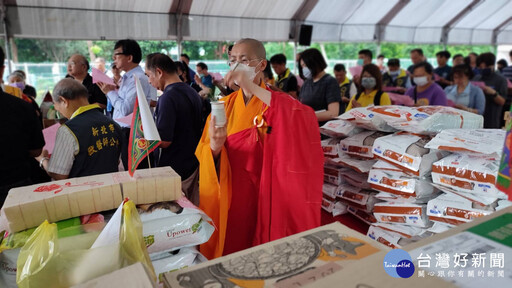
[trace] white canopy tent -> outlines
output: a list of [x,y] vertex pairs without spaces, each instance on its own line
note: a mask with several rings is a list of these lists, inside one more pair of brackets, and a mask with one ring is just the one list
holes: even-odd
[[3,0],[6,10],[5,18],[6,24],[0,30],[4,35],[6,26],[8,37],[63,39],[119,39],[129,37],[136,39],[169,40],[234,40],[244,37],[251,37],[266,41],[294,41],[298,39],[297,27],[304,23],[313,25],[312,41],[325,42],[383,42],[462,44],[512,44],[512,0],[259,0],[111,0]]

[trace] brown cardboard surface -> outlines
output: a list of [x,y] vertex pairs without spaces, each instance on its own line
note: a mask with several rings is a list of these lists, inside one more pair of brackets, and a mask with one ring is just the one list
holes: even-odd
[[157,285],[153,283],[145,269],[143,265],[139,262],[132,265],[113,272],[109,274],[102,276],[78,285],[72,286],[72,288],[101,288],[105,287],[114,288],[153,288]]
[[[167,167],[137,170],[132,178],[127,172],[121,172],[69,179],[11,189],[4,203],[4,213],[8,223],[10,232],[16,232],[37,226],[46,220],[53,222],[79,216],[117,208],[124,198],[128,197],[137,204],[148,204],[160,201],[170,201],[179,199],[181,195],[181,178],[172,168]],[[161,181],[163,185],[158,185]]]
[[[389,248],[339,223],[335,222],[324,226],[261,245],[188,268],[182,270],[166,273],[164,277],[165,287],[202,287],[207,283],[213,284],[218,283],[225,287],[298,287],[294,283],[299,282],[303,284],[310,282],[316,287],[316,280],[335,271],[343,270],[364,258],[389,249]],[[329,287],[345,287],[339,281],[336,286]]]

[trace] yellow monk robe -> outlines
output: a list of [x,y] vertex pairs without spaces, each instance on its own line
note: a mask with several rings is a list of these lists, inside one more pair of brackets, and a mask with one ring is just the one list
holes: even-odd
[[21,99],[23,99],[23,95],[22,90],[16,87],[13,87],[8,85],[4,85],[3,89],[5,93],[12,95]]
[[[357,101],[362,107],[366,107],[370,105],[374,104],[374,98],[377,92],[377,90],[373,90],[371,93],[367,94],[364,92],[362,92],[358,100]],[[388,94],[385,92],[381,95],[380,104],[378,104],[382,106],[385,105],[391,105],[391,101]],[[345,112],[348,111],[353,108],[352,105],[352,100],[356,98],[357,95],[354,95],[348,105],[345,111]]]
[[[200,208],[213,220],[217,228],[208,242],[201,246],[201,251],[207,258],[212,259],[223,255],[227,225],[228,215],[228,211],[230,207],[232,194],[231,167],[226,149],[226,145],[223,146],[218,160],[219,175],[218,176],[210,145],[209,131],[210,117],[209,115],[205,125],[202,137],[196,150],[196,156],[198,159],[200,168],[199,173]],[[265,110],[264,103],[254,95],[246,105],[243,97],[242,88],[228,96],[221,99],[225,104],[225,108],[227,120],[227,137],[234,134],[253,127],[253,122],[256,115],[260,119]],[[263,137],[262,129],[258,129],[260,133],[260,137]],[[263,81],[260,87],[265,88]]]

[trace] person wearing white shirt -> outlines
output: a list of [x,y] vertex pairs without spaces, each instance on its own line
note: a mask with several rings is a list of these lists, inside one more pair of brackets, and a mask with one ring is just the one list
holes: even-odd
[[[148,79],[143,70],[139,65],[142,58],[142,53],[140,47],[136,41],[131,39],[124,39],[115,43],[113,54],[113,61],[117,68],[125,72],[121,79],[118,91],[115,86],[103,83],[97,83],[101,89],[105,94],[112,104],[113,108],[113,119],[118,119],[129,115],[133,112],[135,100],[137,96],[136,86],[134,76],[138,77],[147,100],[150,107],[156,106],[156,89],[150,85]],[[121,156],[123,164],[126,171],[128,168],[128,142],[130,130],[129,125],[117,121],[122,128],[125,139],[126,145],[123,145]],[[148,160],[143,160],[138,167],[139,169],[148,167]]]

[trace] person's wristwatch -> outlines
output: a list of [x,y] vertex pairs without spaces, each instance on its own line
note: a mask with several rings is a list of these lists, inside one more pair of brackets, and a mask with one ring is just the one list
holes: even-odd
[[49,160],[49,158],[48,157],[44,157],[40,160],[39,164],[40,168],[42,168],[43,170],[44,166],[43,168],[43,163],[45,160]]

